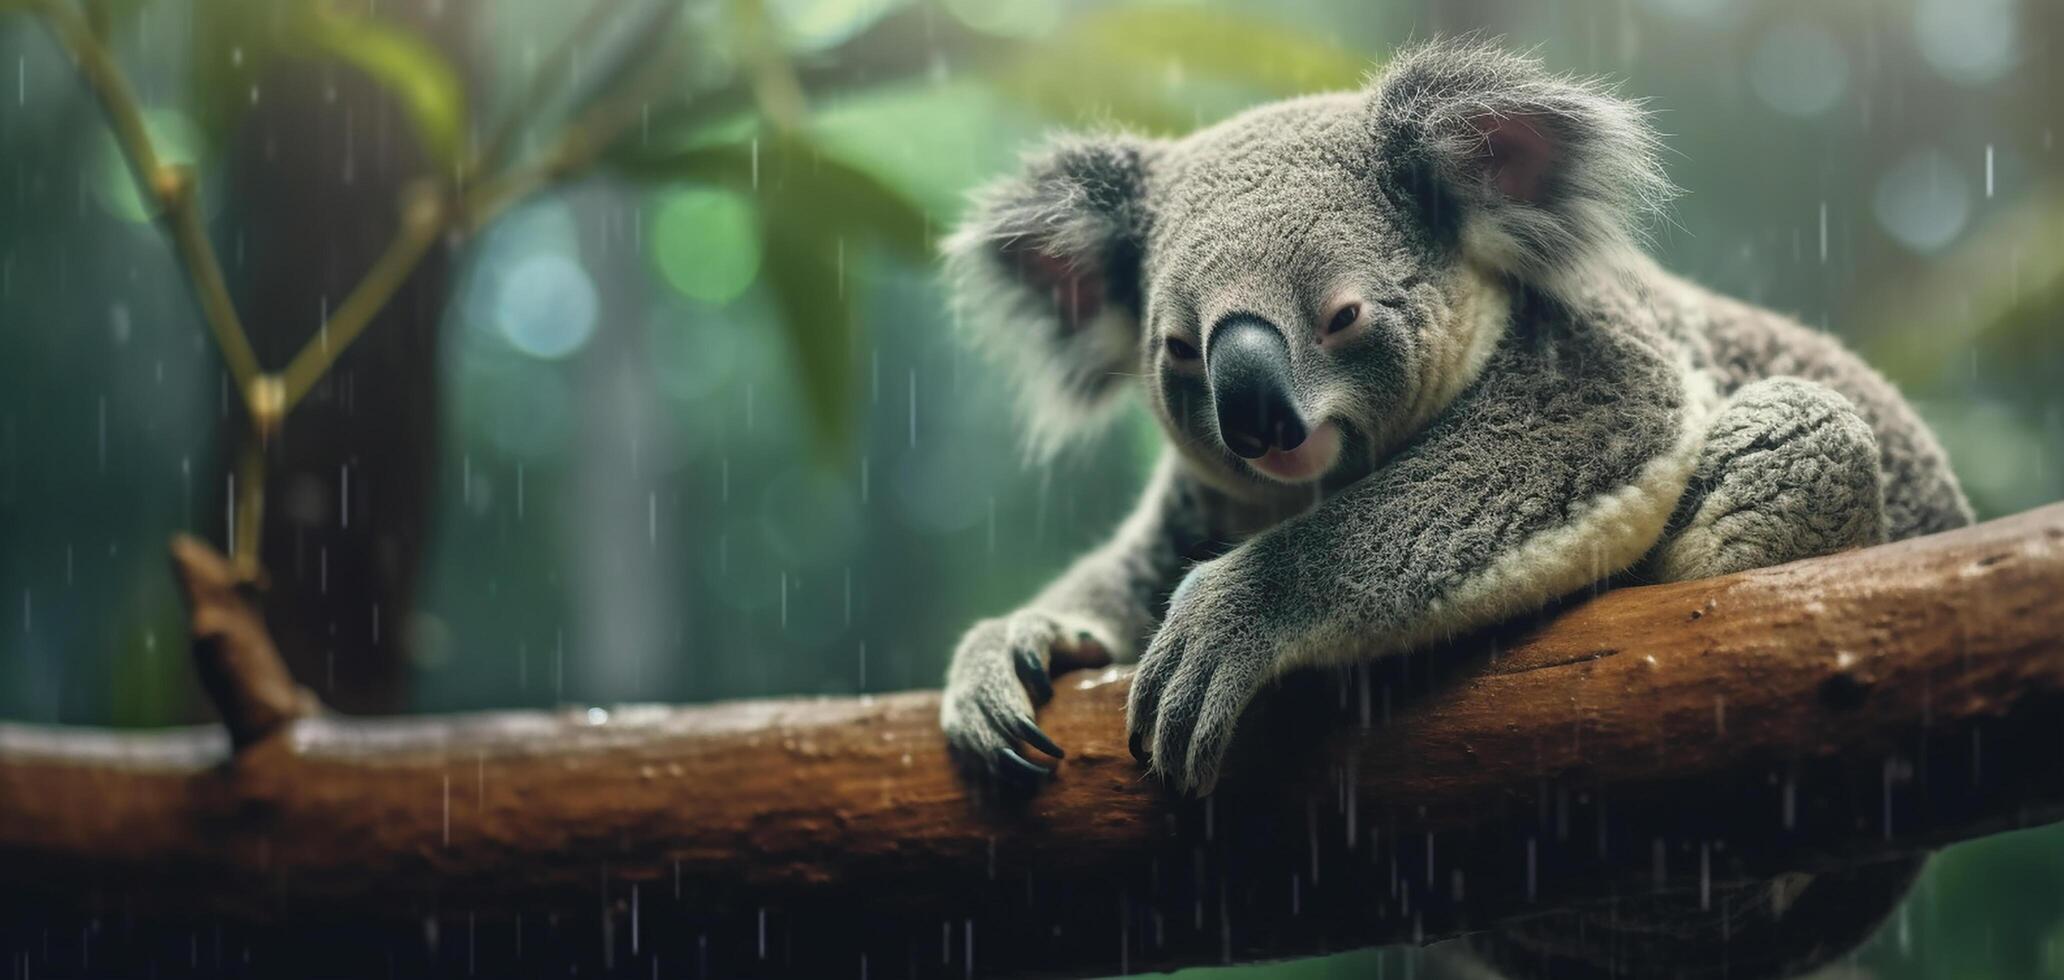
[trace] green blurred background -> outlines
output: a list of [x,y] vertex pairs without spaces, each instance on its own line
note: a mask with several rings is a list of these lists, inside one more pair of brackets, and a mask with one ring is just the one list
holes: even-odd
[[[1156,435],[1136,410],[1096,444],[1043,468],[1024,465],[999,378],[952,337],[930,248],[974,185],[1009,168],[1022,144],[1056,127],[1109,124],[1175,134],[1272,97],[1354,85],[1400,42],[1477,30],[1535,50],[1556,69],[1613,75],[1653,110],[1684,195],[1654,243],[1671,268],[1841,335],[1898,381],[1941,435],[1982,517],[2064,498],[2064,296],[2063,5],[2048,0],[1393,2],[1331,0],[1120,5],[944,0],[690,0],[686,4],[426,1],[106,0],[84,7],[118,52],[166,155],[198,167],[212,235],[264,362],[277,367],[319,327],[392,233],[398,188],[498,145],[517,163],[552,153],[564,122],[634,112],[618,138],[586,147],[579,166],[475,235],[454,236],[294,417],[273,453],[264,549],[283,642],[300,678],[345,709],[436,711],[566,703],[856,693],[935,685],[961,628],[1018,602],[1115,523],[1151,460]],[[0,718],[145,727],[201,717],[161,543],[181,529],[223,542],[240,412],[179,268],[65,56],[30,17],[0,1]],[[1882,935],[1834,977],[2064,977],[2064,829],[2002,835],[1947,851]],[[1201,975],[1353,976],[1431,971],[1415,951],[1389,950]]]

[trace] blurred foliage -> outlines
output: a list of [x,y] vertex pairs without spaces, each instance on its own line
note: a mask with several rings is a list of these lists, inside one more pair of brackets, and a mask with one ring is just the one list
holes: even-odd
[[[1183,133],[1210,119],[1262,97],[1281,97],[1354,87],[1374,66],[1370,55],[1351,53],[1313,35],[1267,20],[1204,7],[1122,6],[1082,15],[1024,53],[995,76],[999,89],[1060,120],[1092,119],[1162,135]],[[1218,86],[1217,99],[1200,100],[1210,86]]]
[[[857,319],[849,292],[857,287],[846,274],[847,248],[878,242],[904,261],[921,262],[927,255],[927,217],[917,204],[869,173],[796,136],[775,136],[765,142],[725,143],[659,153],[634,148],[611,158],[617,171],[640,180],[708,183],[761,198],[766,283],[791,347],[812,426],[822,445],[845,446],[850,436]],[[722,245],[750,249],[751,241],[735,240]]]
[[2052,184],[2031,189],[2022,205],[1997,215],[1942,258],[1871,298],[1861,318],[1877,327],[1862,338],[1862,351],[1883,371],[1922,393],[1982,382],[1983,392],[1960,403],[1923,397],[1922,408],[1960,466],[1965,487],[1982,513],[2010,513],[2056,499],[2059,491],[2058,464],[2049,451],[2064,447],[2057,393],[2064,380],[2064,189]]
[[449,59],[418,32],[392,20],[327,0],[206,0],[195,5],[192,101],[207,133],[217,144],[226,138],[246,109],[262,97],[261,84],[271,66],[278,60],[332,61],[362,72],[397,96],[426,151],[448,170],[459,159],[469,120],[463,83]]
[[338,14],[326,6],[320,6],[297,27],[316,48],[364,72],[398,97],[432,159],[448,168],[458,160],[467,122],[464,91],[455,70],[439,52],[417,34],[371,16]]
[[[742,233],[727,244],[734,249],[764,249],[763,278],[790,346],[812,427],[823,446],[839,451],[848,444],[858,348],[855,285],[846,273],[848,242],[881,244],[902,261],[923,261],[938,225],[918,201],[858,163],[841,159],[836,147],[751,125],[749,119],[713,113],[692,96],[679,109],[660,108],[662,137],[623,142],[607,157],[617,173],[645,182],[713,183],[753,197],[761,211],[758,244]],[[1183,84],[1185,77],[1223,86],[1219,96],[1226,110],[1254,99],[1352,86],[1368,69],[1368,61],[1303,32],[1251,17],[1209,8],[1121,7],[1076,16],[1047,38],[1022,44],[992,76],[996,88],[1053,119],[1086,119],[1161,133],[1181,132],[1199,123],[1195,83]],[[958,41],[988,51],[991,42],[961,36]],[[892,71],[875,89],[905,81]],[[759,17],[765,9],[748,4],[745,16]]]

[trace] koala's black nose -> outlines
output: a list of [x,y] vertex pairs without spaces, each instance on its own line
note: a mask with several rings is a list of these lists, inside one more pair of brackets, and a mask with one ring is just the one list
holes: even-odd
[[1207,370],[1222,441],[1232,452],[1248,460],[1262,457],[1270,449],[1293,450],[1306,439],[1306,431],[1292,398],[1289,350],[1281,333],[1265,320],[1244,313],[1219,322],[1208,339],[1206,354]]

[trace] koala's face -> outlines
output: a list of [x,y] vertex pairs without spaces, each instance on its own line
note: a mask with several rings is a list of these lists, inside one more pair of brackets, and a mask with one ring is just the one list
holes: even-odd
[[1494,278],[1471,269],[1452,236],[1384,188],[1361,147],[1370,139],[1353,94],[1285,102],[1258,110],[1160,149],[1147,184],[1153,216],[1141,259],[1140,367],[1150,405],[1178,448],[1217,482],[1274,484],[1339,483],[1358,479],[1421,425],[1471,376],[1498,333],[1508,301]]
[[1368,91],[1311,97],[1265,106],[1175,142],[1115,136],[1062,138],[1028,161],[1025,174],[990,187],[948,246],[962,321],[974,326],[1018,379],[1036,442],[1046,449],[1082,427],[1133,376],[1174,443],[1200,474],[1233,491],[1350,483],[1369,471],[1440,412],[1479,372],[1523,293],[1560,302],[1601,272],[1599,261],[1631,248],[1630,217],[1668,196],[1639,112],[1591,83],[1551,76],[1530,60],[1489,48],[1433,45],[1405,54]]

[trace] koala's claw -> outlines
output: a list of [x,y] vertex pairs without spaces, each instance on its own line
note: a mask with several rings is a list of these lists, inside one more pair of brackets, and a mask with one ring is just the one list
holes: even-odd
[[1063,748],[1053,741],[1032,719],[1020,716],[1016,720],[1015,733],[1022,740],[1050,756],[1059,759],[1065,758],[1066,754]]
[[1179,589],[1134,678],[1128,700],[1128,742],[1132,754],[1178,792],[1208,795],[1215,787],[1223,760],[1241,713],[1274,671],[1278,651],[1258,635],[1238,579],[1230,577],[1226,565],[1201,566],[1185,584],[1206,576],[1202,589]]
[[1036,788],[1055,772],[1054,766],[1027,758],[1027,748],[1059,761],[1066,753],[1033,719],[1034,710],[1052,698],[1054,671],[1109,662],[1109,651],[1089,630],[1040,611],[1022,611],[1011,616],[980,622],[964,637],[954,657],[941,706],[941,724],[956,761],[978,782],[992,782],[1013,789]]
[[1042,705],[1051,700],[1053,689],[1048,667],[1043,661],[1039,651],[1029,646],[1020,646],[1014,652],[1013,659],[1019,679],[1023,682],[1035,704]]
[[1052,774],[1053,770],[1049,768],[1030,761],[1011,748],[1005,747],[1000,750],[1000,759],[1016,771],[1016,774],[1043,781]]

